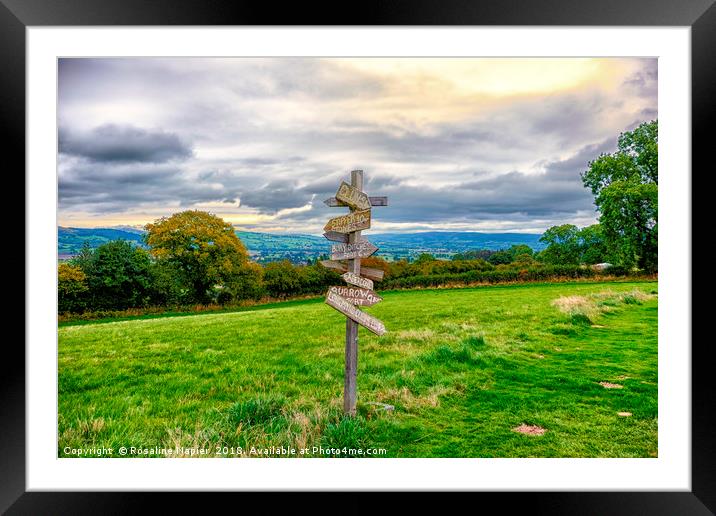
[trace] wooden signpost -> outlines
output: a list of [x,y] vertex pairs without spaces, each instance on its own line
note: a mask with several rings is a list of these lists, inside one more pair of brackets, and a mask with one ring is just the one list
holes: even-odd
[[[325,238],[331,241],[344,243],[348,243],[348,234],[336,232],[337,231],[327,231],[322,234]],[[358,241],[365,241],[365,237],[361,237]]]
[[363,170],[353,170],[351,174],[351,183],[341,182],[335,197],[324,201],[328,206],[349,207],[350,213],[329,220],[324,229],[324,235],[329,241],[340,242],[331,247],[331,260],[325,260],[321,262],[324,266],[344,272],[342,277],[350,286],[331,286],[326,295],[326,303],[346,316],[345,370],[344,387],[344,412],[353,417],[356,413],[357,389],[358,332],[359,325],[380,336],[387,332],[381,321],[359,309],[358,306],[371,306],[383,300],[373,292],[373,280],[380,281],[383,277],[383,270],[361,267],[361,259],[372,255],[377,251],[377,247],[361,237],[361,230],[371,228],[371,206],[388,206],[387,197],[370,197],[363,192]]
[[[386,329],[381,321],[359,309],[347,300],[330,289],[326,298],[326,303],[344,314],[354,322],[363,326],[372,332],[378,335],[382,335],[386,333]],[[356,351],[356,360],[355,362],[357,366],[357,348]],[[355,385],[355,380],[352,384]],[[346,408],[344,402],[344,409]],[[357,336],[356,343],[357,345]]]
[[354,244],[346,243],[332,245],[331,250],[331,260],[338,260],[358,258],[365,258],[370,256],[376,252],[378,248],[367,240],[362,240]]
[[[384,275],[384,271],[378,269],[366,267],[362,267],[360,273],[365,276],[376,281],[381,281]],[[347,272],[349,268],[349,265],[339,261],[329,260],[323,260],[320,262],[324,267],[337,270],[341,272]]]
[[351,272],[345,272],[341,277],[349,284],[368,289],[373,290],[373,281],[369,279],[359,276]]
[[341,233],[334,231],[327,231],[322,234],[325,238],[331,241],[346,243],[348,242],[348,234]]
[[[388,206],[388,198],[382,196],[380,197],[368,197],[371,207],[381,206]],[[331,197],[323,201],[328,207],[338,207],[349,206],[349,205],[339,200],[335,197]]]
[[359,189],[352,186],[345,182],[342,182],[336,194],[335,198],[352,208],[359,210],[367,210],[371,208],[371,203],[368,196]]
[[329,292],[335,293],[354,305],[365,306],[371,306],[383,300],[382,298],[374,293],[372,289],[363,288],[354,286],[333,286],[329,288]]
[[351,233],[365,229],[369,229],[371,220],[371,212],[369,208],[368,210],[354,211],[346,215],[330,219],[324,227],[324,231],[334,231],[340,233]]

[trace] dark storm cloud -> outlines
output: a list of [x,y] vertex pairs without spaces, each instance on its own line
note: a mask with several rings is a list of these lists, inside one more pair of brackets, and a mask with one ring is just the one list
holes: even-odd
[[[588,162],[601,154],[615,150],[615,139],[610,139],[599,143],[585,146],[567,159],[542,163],[543,173],[524,173],[516,171],[496,176],[462,182],[458,184],[440,187],[410,185],[406,179],[387,174],[374,173],[368,180],[365,190],[371,195],[389,196],[389,207],[380,210],[380,221],[389,223],[412,222],[438,223],[482,220],[500,222],[508,219],[522,221],[526,223],[535,219],[552,220],[573,218],[577,213],[594,213],[592,194],[582,185],[580,174],[588,168]],[[328,208],[322,203],[323,199],[334,194],[339,180],[348,178],[348,174],[344,173],[338,178],[325,181],[319,180],[291,191],[278,185],[266,186],[262,198],[267,205],[270,197],[277,197],[282,207],[296,207],[304,205],[310,192],[316,196],[311,210],[291,213],[290,218],[295,221],[318,219],[322,220],[339,215],[335,208]]]
[[374,180],[381,188],[370,193],[374,195],[387,195],[390,199],[390,209],[381,212],[381,220],[388,222],[407,222],[419,220],[429,222],[454,220],[497,219],[514,213],[527,218],[540,218],[573,215],[578,212],[594,210],[592,194],[582,185],[580,173],[588,168],[588,162],[598,157],[600,153],[614,151],[615,141],[611,139],[600,143],[586,146],[567,159],[543,163],[544,172],[527,174],[516,171],[494,177],[474,180],[444,187],[412,186],[398,178],[377,176]]
[[84,158],[97,162],[126,162],[149,163],[163,163],[174,160],[183,160],[192,156],[192,149],[175,134],[162,131],[153,131],[130,126],[120,126],[112,124],[106,124],[87,132],[77,133],[61,128],[59,132],[59,153]]
[[114,213],[123,211],[139,205],[156,204],[179,201],[182,206],[225,198],[225,192],[217,191],[208,184],[197,183],[187,179],[180,168],[168,165],[142,164],[90,163],[76,163],[60,174],[58,185],[59,200],[62,206],[98,213]]
[[263,213],[273,213],[282,209],[289,208],[294,208],[304,206],[311,198],[310,194],[296,187],[295,183],[291,183],[287,181],[273,181],[258,189],[250,191],[246,191],[240,194],[240,199],[241,205],[256,208]]

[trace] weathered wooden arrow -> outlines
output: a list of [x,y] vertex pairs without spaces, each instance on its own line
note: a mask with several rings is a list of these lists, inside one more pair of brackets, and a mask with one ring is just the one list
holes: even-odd
[[[382,196],[378,196],[374,197],[369,197],[370,205],[373,207],[388,206],[388,197]],[[349,205],[339,200],[335,197],[331,197],[324,200],[323,203],[330,207],[344,207]]]
[[339,260],[369,257],[377,251],[377,247],[367,240],[364,239],[354,244],[348,243],[343,243],[332,245],[331,250],[331,260]]
[[335,196],[337,200],[342,202],[354,209],[361,210],[365,210],[370,209],[371,205],[369,198],[366,194],[359,189],[343,181],[339,187]]
[[373,290],[351,286],[329,286],[329,292],[333,292],[341,296],[353,305],[364,306],[371,306],[383,300],[382,298],[374,293]]
[[371,209],[361,211],[357,211],[341,216],[330,219],[324,227],[324,231],[333,231],[341,233],[349,233],[370,228],[371,218]]
[[362,311],[352,304],[347,300],[330,289],[327,293],[325,303],[342,313],[357,323],[363,326],[372,332],[378,335],[382,335],[386,333],[385,327],[381,321],[374,317]]
[[369,279],[360,277],[360,276],[352,272],[345,272],[341,277],[349,284],[368,289],[373,290],[374,286],[373,282]]
[[[328,231],[324,232],[323,236],[327,239],[332,241],[344,243],[348,243],[349,239],[349,234],[339,233],[335,231]],[[367,240],[361,236],[360,241]]]
[[341,242],[346,243],[348,242],[349,238],[348,234],[340,233],[333,231],[328,231],[323,233],[323,236],[327,239],[331,241]]
[[[361,267],[360,274],[366,277],[376,281],[382,281],[384,274],[383,270],[367,267]],[[319,262],[325,267],[337,270],[341,272],[348,272],[348,266],[344,263],[338,261],[328,260],[323,260]]]

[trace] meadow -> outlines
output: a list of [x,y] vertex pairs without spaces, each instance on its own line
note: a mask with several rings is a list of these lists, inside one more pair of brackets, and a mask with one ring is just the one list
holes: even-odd
[[364,310],[382,320],[389,332],[380,338],[363,329],[359,331],[358,416],[350,419],[342,415],[345,318],[318,299],[240,311],[81,324],[61,324],[58,330],[58,457],[75,457],[78,449],[112,448],[108,456],[120,457],[120,447],[135,447],[139,456],[167,456],[161,449],[174,449],[172,456],[191,456],[200,448],[207,457],[287,456],[285,450],[296,449],[296,456],[346,456],[358,449],[384,457],[657,457],[657,282],[588,282],[505,285],[472,288],[380,292],[385,301]]

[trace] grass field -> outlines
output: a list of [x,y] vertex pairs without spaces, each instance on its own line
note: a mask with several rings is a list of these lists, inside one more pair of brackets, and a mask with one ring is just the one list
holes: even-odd
[[[152,448],[170,448],[187,457],[202,448],[208,456],[282,456],[286,449],[309,450],[307,456],[328,456],[326,450],[338,448],[340,457],[356,448],[385,457],[656,457],[657,446],[657,282],[578,283],[496,286],[467,289],[383,292],[383,302],[366,310],[383,321],[389,333],[379,338],[361,328],[359,335],[358,418],[342,417],[345,318],[318,299],[252,311],[61,326],[58,331],[58,457],[78,456],[76,449],[113,448],[109,456],[120,456],[119,447],[137,447],[126,456],[151,456]],[[523,434],[513,430],[521,425],[542,435]],[[393,405],[393,411],[375,403]]]

